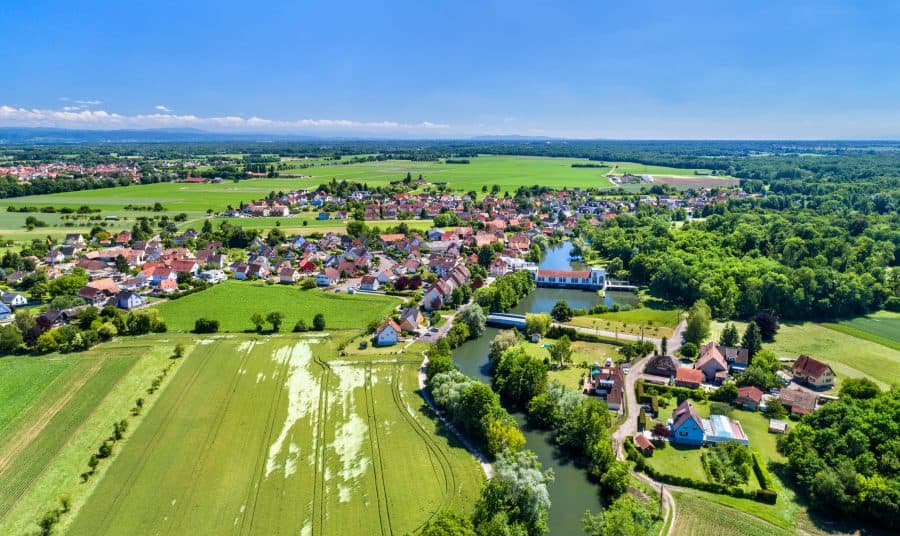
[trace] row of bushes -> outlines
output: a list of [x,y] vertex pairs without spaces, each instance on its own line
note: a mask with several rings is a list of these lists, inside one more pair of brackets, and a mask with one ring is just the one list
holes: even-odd
[[731,486],[715,482],[703,481],[681,476],[661,473],[646,462],[633,443],[633,439],[629,437],[625,441],[626,456],[635,463],[635,468],[658,482],[695,489],[712,493],[727,495],[738,498],[750,499],[769,504],[775,504],[778,494],[772,489],[763,489],[751,491],[735,486]]
[[575,328],[558,326],[551,326],[546,335],[548,338],[559,339],[564,335],[568,336],[572,341],[577,340],[587,342],[603,343],[622,347],[628,342],[610,337],[587,333],[577,331]]
[[661,395],[665,393],[669,393],[675,397],[679,402],[688,399],[698,402],[703,402],[708,400],[708,395],[703,389],[692,389],[674,386],[660,385],[647,383],[639,379],[636,383],[636,390],[639,400],[645,393],[651,395]]
[[774,486],[772,478],[767,469],[759,453],[755,451],[751,451],[752,461],[752,467],[760,486],[764,490],[772,490]]

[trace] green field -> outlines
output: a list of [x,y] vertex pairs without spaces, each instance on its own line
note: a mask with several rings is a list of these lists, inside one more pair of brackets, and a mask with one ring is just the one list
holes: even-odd
[[631,162],[614,162],[608,163],[614,167],[613,172],[617,175],[629,174],[634,175],[656,175],[694,177],[697,172],[704,173],[709,177],[714,178],[708,174],[712,171],[708,169],[689,169],[675,168],[664,166],[648,165]]
[[867,376],[877,381],[884,387],[897,382],[900,377],[900,350],[895,349],[814,323],[782,325],[772,344],[764,344],[764,348],[773,350],[779,357],[796,357],[802,354],[811,355],[830,364],[838,377],[838,386],[843,377],[852,377]]
[[617,331],[621,333],[640,334],[643,325],[644,336],[658,338],[663,336],[671,337],[680,320],[682,312],[676,309],[669,310],[641,307],[635,309],[575,317],[568,323],[580,327],[610,331]]
[[399,299],[382,295],[346,294],[331,293],[316,289],[301,290],[296,286],[270,285],[260,282],[230,280],[203,291],[175,300],[164,302],[157,307],[169,330],[180,331],[189,331],[193,329],[196,318],[203,317],[220,321],[220,331],[231,332],[241,332],[254,329],[249,317],[255,312],[266,313],[277,309],[285,314],[282,331],[290,331],[296,322],[302,318],[310,325],[315,314],[321,313],[325,316],[327,329],[363,329],[373,320],[381,321],[400,303]]
[[859,338],[873,342],[900,351],[900,314],[886,311],[880,311],[872,314],[835,324],[831,323],[823,324],[829,328]]
[[413,532],[438,511],[450,507],[467,512],[479,492],[483,477],[472,456],[452,442],[422,410],[416,380],[420,354],[409,354],[356,361],[328,360],[337,351],[327,335],[217,336],[200,339],[170,383],[165,394],[150,412],[70,527],[68,534],[118,533],[123,534],[180,533],[211,534],[404,534]]
[[0,419],[0,503],[0,533],[11,534],[30,533],[37,529],[35,522],[46,510],[56,505],[57,497],[64,493],[72,498],[73,508],[77,509],[109,465],[108,461],[101,464],[97,475],[84,485],[78,475],[86,470],[89,456],[111,432],[113,422],[128,417],[133,427],[138,420],[127,413],[138,396],[144,397],[148,408],[155,399],[143,391],[169,362],[173,344],[166,339],[141,337],[107,344],[84,353],[71,355],[17,356],[0,358]]
[[709,500],[706,494],[679,491],[673,493],[677,507],[677,517],[672,533],[678,536],[705,536],[711,534],[727,536],[769,536],[787,534],[791,532],[744,512]]

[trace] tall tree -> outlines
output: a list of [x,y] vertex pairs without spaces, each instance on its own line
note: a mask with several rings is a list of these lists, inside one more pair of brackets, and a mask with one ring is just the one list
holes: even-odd
[[742,346],[748,350],[749,359],[751,364],[753,357],[762,349],[762,338],[759,327],[755,322],[750,322],[745,331],[742,341]]
[[736,347],[740,341],[740,335],[734,323],[728,323],[720,335],[719,344],[730,347]]
[[689,311],[684,337],[686,341],[699,345],[703,343],[705,339],[709,337],[711,320],[711,312],[709,307],[705,301],[701,299],[696,301]]

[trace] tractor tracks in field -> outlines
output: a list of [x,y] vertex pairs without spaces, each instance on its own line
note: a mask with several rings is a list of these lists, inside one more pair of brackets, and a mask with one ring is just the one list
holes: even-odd
[[375,410],[375,401],[373,389],[371,364],[366,364],[365,369],[365,385],[364,389],[368,422],[370,450],[372,454],[372,461],[375,478],[376,495],[382,535],[393,535],[393,531],[384,474],[384,465],[378,431],[379,425]]
[[323,535],[326,516],[325,507],[326,494],[325,459],[326,442],[325,440],[329,402],[328,388],[332,371],[330,366],[320,358],[313,354],[313,360],[322,370],[316,426],[314,476],[313,497],[312,501],[313,505],[312,521],[314,534]]
[[200,480],[200,476],[206,465],[210,452],[215,444],[221,430],[223,422],[234,397],[239,382],[246,370],[246,366],[250,356],[250,352],[246,352],[241,360],[240,366],[233,375],[229,384],[224,402],[220,403],[215,415],[213,423],[208,432],[201,450],[196,458],[192,468],[190,482],[187,495],[183,497],[176,509],[175,519],[183,520],[191,517],[183,514],[186,508],[190,508]]
[[446,451],[439,443],[408,410],[408,406],[404,403],[400,389],[402,363],[393,365],[392,394],[393,400],[399,411],[418,436],[422,439],[423,443],[432,455],[429,457],[435,477],[443,475],[444,485],[444,493],[438,507],[414,532],[418,531],[440,512],[449,507],[458,484],[458,480]]
[[[152,453],[161,436],[165,430],[167,426],[159,426],[154,431],[149,440],[145,442],[139,458],[140,462],[135,470],[131,471],[108,506],[107,511],[109,515],[104,516],[103,527],[93,527],[99,533],[108,533],[110,524],[115,516],[111,515],[118,507],[123,498],[132,488],[139,475],[143,472],[148,462],[153,458]],[[193,386],[201,375],[214,351],[221,343],[217,342],[201,356],[203,363],[198,365],[192,375],[176,396],[164,417],[163,422],[169,422],[174,413],[181,408],[183,400],[192,390]],[[197,353],[192,351],[192,355]]]
[[[262,484],[265,478],[266,469],[268,458],[260,455],[258,459],[257,466],[247,487],[246,497],[254,497],[247,509],[247,513],[241,513],[241,521],[239,534],[249,534],[253,532],[256,510],[259,500]],[[290,370],[290,360],[286,359],[281,365],[277,373],[272,379],[281,383],[282,387],[273,391],[268,410],[269,417],[257,451],[264,454],[272,443],[272,436],[278,411],[277,410],[286,391],[285,385],[286,377]]]

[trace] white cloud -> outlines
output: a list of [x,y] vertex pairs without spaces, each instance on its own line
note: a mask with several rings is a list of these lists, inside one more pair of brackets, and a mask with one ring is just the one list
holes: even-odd
[[98,99],[75,99],[68,97],[61,97],[60,100],[64,102],[72,102],[83,107],[86,106],[94,106],[99,105],[103,103],[103,101]]
[[[416,123],[405,123],[393,121],[361,121],[342,119],[314,119],[280,120],[257,117],[223,116],[204,117],[190,114],[176,114],[164,105],[155,105],[156,113],[128,115],[77,106],[65,106],[61,109],[28,108],[0,105],[0,125],[17,126],[102,129],[142,128],[170,128],[187,127],[221,131],[246,131],[261,130],[285,132],[311,130],[384,132],[401,131],[411,132],[449,129],[449,125],[424,121]],[[80,101],[64,98],[68,102],[82,103],[100,101]]]

